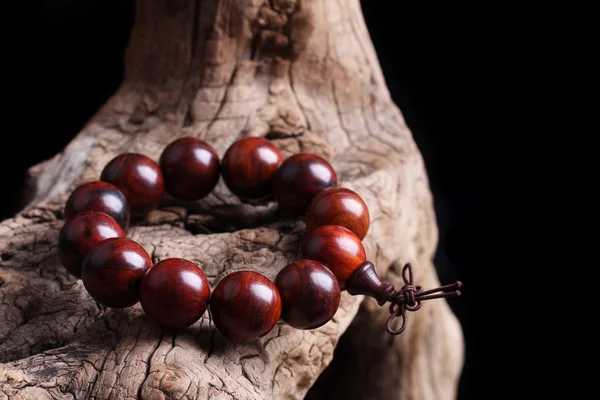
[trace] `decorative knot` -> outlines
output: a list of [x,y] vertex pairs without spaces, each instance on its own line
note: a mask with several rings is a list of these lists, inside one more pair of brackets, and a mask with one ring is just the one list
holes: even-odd
[[[390,294],[387,300],[391,303],[389,307],[390,315],[387,321],[386,328],[389,333],[393,335],[397,335],[401,333],[406,329],[407,323],[406,311],[416,311],[420,309],[423,301],[432,299],[459,296],[461,293],[462,284],[459,280],[453,284],[443,286],[425,291],[421,286],[415,286],[413,283],[413,272],[411,264],[408,263],[403,267],[402,274],[404,285],[399,291],[393,290]],[[392,324],[397,317],[403,318],[401,326],[397,329],[392,328]]]

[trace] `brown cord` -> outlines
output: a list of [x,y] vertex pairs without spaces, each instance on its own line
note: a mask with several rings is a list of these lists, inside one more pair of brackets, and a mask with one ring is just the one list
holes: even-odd
[[[389,309],[391,314],[387,321],[386,328],[389,333],[393,335],[397,335],[401,333],[406,329],[407,323],[406,311],[416,311],[420,309],[423,301],[427,300],[461,295],[462,282],[458,281],[453,284],[443,286],[425,291],[421,286],[415,286],[413,283],[413,272],[411,264],[407,263],[403,268],[402,273],[402,277],[404,281],[404,286],[398,291],[391,292],[387,300],[391,303]],[[392,323],[396,317],[402,317],[402,322],[401,327],[397,329],[392,329]]]

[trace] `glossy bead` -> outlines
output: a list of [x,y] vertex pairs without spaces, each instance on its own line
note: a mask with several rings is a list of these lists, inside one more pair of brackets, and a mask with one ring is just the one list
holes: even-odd
[[168,145],[164,150],[159,160],[159,164],[164,178],[166,191],[174,197],[186,201],[193,201],[207,196],[217,185],[219,178],[219,161],[217,153],[209,144],[202,140],[194,137],[185,137],[176,140]]
[[360,265],[366,261],[366,254],[361,241],[354,233],[343,227],[335,225],[326,225],[317,228],[305,236],[300,248],[301,257],[305,259],[315,260],[321,263],[331,270],[338,279],[341,289],[345,291],[345,282]]
[[140,304],[146,315],[159,325],[168,329],[180,329],[188,326],[199,320],[206,310],[210,292],[209,283],[205,274],[196,264],[181,258],[170,258],[161,261],[153,266],[142,279],[140,291]]
[[100,180],[111,183],[119,188],[125,196],[129,204],[132,216],[141,216],[156,208],[163,195],[164,187],[164,179],[161,171],[158,165],[150,158],[141,154],[133,153],[126,153],[115,157],[105,166],[101,174]]
[[82,263],[92,247],[96,244],[106,239],[116,237],[124,237],[125,233],[122,227],[112,218],[106,214],[94,211],[86,211],[77,214],[65,222],[59,234],[58,243],[58,253],[60,261],[70,274],[78,278],[81,276]]
[[331,319],[339,307],[341,295],[339,284],[334,274],[322,264],[313,260],[298,260],[284,267],[276,277],[275,284],[279,292],[282,303],[282,310],[281,319],[291,326],[298,329],[312,329],[322,326]]
[[127,229],[130,218],[130,212],[128,203],[123,193],[117,187],[110,183],[99,181],[92,181],[80,185],[72,192],[65,205],[64,214],[66,220],[77,214],[84,211],[95,211],[107,214],[120,224],[123,229]]
[[152,261],[144,248],[132,240],[124,237],[106,239],[94,246],[89,252],[83,263],[82,272],[82,280],[86,289],[90,296],[100,303],[112,308],[123,308],[131,306],[138,302],[139,290],[142,278],[152,266]]
[[280,208],[283,212],[291,214],[296,214],[304,212],[307,206],[317,193],[326,189],[337,185],[337,176],[331,165],[323,158],[314,154],[306,153],[298,153],[286,159],[282,164],[276,174],[274,180],[274,192]]
[[228,149],[224,155],[222,161],[222,175],[225,183],[232,193],[243,199],[262,199],[272,195],[272,187],[273,177],[283,160],[283,158],[277,147],[273,145],[270,141],[261,137],[247,137],[233,143]]
[[320,226],[327,225],[337,225],[342,226],[350,230],[354,233],[362,240],[366,236],[370,223],[370,217],[368,209],[362,198],[356,193],[349,189],[341,187],[332,187],[317,194],[308,206],[305,218],[307,230],[311,231]]
[[262,274],[252,271],[236,271],[223,278],[214,289],[210,301],[210,310],[215,327],[225,336],[235,341],[244,342],[253,341],[267,334],[277,323],[281,314],[281,301],[280,296],[274,284]]

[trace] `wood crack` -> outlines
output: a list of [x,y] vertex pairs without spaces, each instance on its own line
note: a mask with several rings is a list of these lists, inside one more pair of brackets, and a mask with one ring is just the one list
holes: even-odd
[[144,377],[141,382],[137,390],[137,396],[138,400],[143,400],[142,393],[142,389],[144,385],[150,374],[151,365],[151,361],[153,356],[161,345],[164,335],[164,331],[162,331],[160,336],[155,347],[153,348],[148,357],[146,361],[147,366],[146,368]]

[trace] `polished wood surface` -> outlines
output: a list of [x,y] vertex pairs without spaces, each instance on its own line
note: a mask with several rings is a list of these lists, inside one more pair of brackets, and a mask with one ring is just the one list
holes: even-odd
[[275,280],[275,284],[279,292],[282,303],[282,310],[281,319],[291,326],[298,329],[313,329],[321,326],[328,322],[336,312],[340,303],[341,293],[337,278],[329,269],[319,262],[312,260],[298,260],[286,266],[280,271]]

